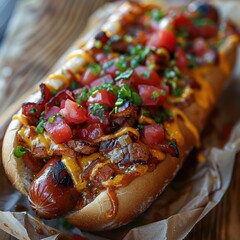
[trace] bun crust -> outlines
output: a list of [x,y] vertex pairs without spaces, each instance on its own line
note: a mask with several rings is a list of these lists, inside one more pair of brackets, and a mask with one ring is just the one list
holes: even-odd
[[[67,220],[76,226],[84,230],[93,231],[98,231],[116,228],[129,222],[149,207],[152,202],[158,197],[168,184],[174,177],[180,168],[186,156],[193,146],[195,138],[190,130],[186,126],[182,118],[178,118],[178,122],[185,141],[183,145],[179,149],[180,155],[179,159],[169,156],[160,163],[155,170],[137,178],[127,186],[119,189],[116,191],[118,202],[118,210],[116,216],[112,219],[106,217],[106,213],[112,209],[112,205],[107,191],[103,191],[95,200],[80,210],[77,210],[67,215]],[[13,150],[16,144],[16,134],[22,124],[18,119],[13,119],[6,132],[3,144],[3,164],[7,175],[14,186],[23,194],[27,196],[30,183],[32,179],[32,174],[24,165],[21,159],[14,156]],[[212,87],[215,101],[221,92],[234,67],[236,56],[238,40],[235,36],[230,36],[225,41],[220,50],[220,55],[219,64],[210,68],[207,72],[205,72],[203,77]],[[202,130],[208,115],[214,104],[207,109],[200,108],[196,103],[192,103],[184,112],[189,119],[198,130]],[[66,64],[69,69],[76,69],[85,63],[82,59],[80,60],[75,58]],[[50,83],[55,87],[60,88],[63,83],[58,79],[53,79]],[[36,93],[31,96],[31,100],[37,101],[40,95]]]

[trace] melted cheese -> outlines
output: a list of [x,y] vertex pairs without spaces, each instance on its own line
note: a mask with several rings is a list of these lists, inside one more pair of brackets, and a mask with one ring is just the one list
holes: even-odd
[[83,180],[80,178],[82,170],[81,169],[76,158],[71,157],[67,156],[62,156],[62,161],[66,167],[68,171],[71,176],[77,190],[78,191],[80,192],[81,191],[86,187],[87,183],[87,181]]
[[209,81],[208,83],[203,77],[200,76],[202,75],[201,72],[195,72],[194,77],[197,82],[201,87],[201,89],[197,90],[194,91],[195,99],[197,104],[204,109],[207,109],[214,103],[215,99],[212,88],[210,85]]
[[126,127],[117,132],[116,133],[107,135],[99,138],[94,141],[95,142],[99,142],[108,140],[116,138],[121,136],[128,132],[130,132],[137,136],[139,138],[140,136],[139,131],[131,127]]
[[183,146],[184,144],[184,138],[179,128],[178,121],[177,117],[180,116],[183,120],[187,128],[191,131],[194,136],[196,140],[196,146],[200,146],[200,138],[199,133],[196,127],[192,124],[184,113],[180,110],[176,108],[172,107],[170,107],[171,110],[174,116],[174,122],[170,123],[171,122],[165,122],[164,125],[165,129],[166,129],[170,136],[170,138],[175,138],[177,142],[180,146]]
[[182,95],[179,97],[174,97],[170,96],[168,97],[168,101],[171,103],[183,102],[186,99],[195,92],[191,89],[191,87],[190,86],[186,86],[186,88],[185,86],[182,92]]
[[73,51],[69,56],[68,54],[67,60],[70,60],[76,57],[81,57],[87,62],[92,62],[95,60],[90,55],[81,49],[80,49]]
[[23,115],[16,114],[16,116],[15,114],[12,118],[12,120],[19,120],[17,121],[22,122],[20,123],[24,125],[28,125],[28,123],[27,118]]
[[94,153],[89,156],[85,156],[80,158],[78,158],[78,161],[80,165],[82,168],[89,163],[99,158],[100,157],[100,153]]
[[64,82],[65,86],[68,86],[69,84],[69,80],[65,75],[61,74],[52,74],[48,76],[47,80],[60,79]]
[[166,154],[156,149],[150,149],[152,148],[149,149],[152,156],[156,158],[160,161],[165,159],[166,158]]
[[145,124],[143,123],[152,124],[156,124],[156,122],[151,118],[141,115],[139,118],[138,122],[140,123],[138,124]]
[[[117,188],[122,187],[122,182],[125,177],[127,177],[127,175],[125,174],[118,174],[120,175],[116,175],[113,179],[110,179],[102,183],[103,186],[107,188],[108,187],[113,187]],[[140,176],[145,174],[148,170],[148,166],[143,165],[139,165],[135,167],[134,171],[136,174],[136,176]],[[130,179],[133,180],[133,179],[134,178]]]
[[48,155],[52,156],[53,154],[53,146],[56,145],[50,138],[45,131],[43,134],[37,134],[35,131],[35,127],[33,126],[24,125],[18,132],[24,142],[28,145],[31,150],[33,150],[35,146],[36,147],[43,147],[47,149]]

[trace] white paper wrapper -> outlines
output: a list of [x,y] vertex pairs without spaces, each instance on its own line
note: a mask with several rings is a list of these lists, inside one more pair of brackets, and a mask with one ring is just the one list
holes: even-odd
[[[150,239],[154,240],[169,239],[183,239],[200,220],[212,209],[219,203],[230,183],[236,154],[240,149],[240,123],[235,125],[230,138],[228,142],[223,146],[223,142],[218,142],[218,136],[223,124],[231,122],[237,122],[240,116],[238,108],[238,97],[240,93],[240,82],[238,79],[240,73],[236,71],[232,82],[226,89],[218,104],[218,110],[217,121],[212,117],[210,121],[215,123],[213,134],[207,136],[204,142],[204,154],[207,159],[203,162],[198,162],[194,154],[186,163],[180,173],[174,181],[164,192],[158,200],[144,213],[133,222],[119,229],[107,232],[94,234],[84,233],[74,228],[66,229],[58,220],[54,221],[46,221],[46,224],[36,218],[25,212],[14,212],[16,206],[24,205],[26,209],[29,208],[27,201],[13,188],[6,178],[3,172],[2,165],[0,165],[0,181],[1,185],[0,192],[0,230],[0,239],[15,239],[10,236],[20,239],[69,239],[73,233],[82,234],[89,239],[122,239],[126,240],[139,239]],[[220,8],[223,15],[232,17],[240,23],[237,15],[240,3],[234,2],[221,3],[215,2]],[[111,6],[97,12],[97,16],[103,19],[111,12]],[[0,134],[4,131],[6,122],[0,126]],[[221,144],[223,148],[217,148]],[[61,233],[65,231],[67,235]]]

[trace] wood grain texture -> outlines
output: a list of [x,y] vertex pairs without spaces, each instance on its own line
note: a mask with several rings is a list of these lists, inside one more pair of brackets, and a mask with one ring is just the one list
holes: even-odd
[[[49,70],[52,66],[72,44],[83,30],[91,13],[100,6],[104,4],[107,0],[41,0],[35,5],[30,1],[24,1],[29,3],[25,5],[27,13],[31,16],[27,21],[29,25],[25,27],[30,29],[24,38],[18,31],[17,34],[22,37],[16,38],[16,33],[11,32],[4,47],[1,51],[2,61],[0,61],[0,69],[10,68],[11,74],[5,77],[5,93],[0,102],[0,114],[8,109],[12,102],[22,97],[24,93],[39,81]],[[218,239],[223,240],[227,239],[234,240],[240,239],[240,209],[239,205],[240,201],[240,156],[236,162],[231,185],[219,205],[212,210],[202,221],[195,226],[186,239],[207,240]],[[20,52],[13,57],[15,49],[12,47],[16,44],[21,46]],[[4,113],[3,118],[9,117]],[[19,16],[19,20],[25,17]]]

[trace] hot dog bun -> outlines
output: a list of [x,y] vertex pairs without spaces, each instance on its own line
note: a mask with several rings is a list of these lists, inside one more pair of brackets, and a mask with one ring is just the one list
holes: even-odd
[[[176,158],[168,155],[165,159],[160,162],[154,171],[145,174],[133,180],[130,184],[125,187],[120,188],[116,190],[116,196],[118,204],[118,209],[116,214],[112,219],[105,216],[114,207],[109,196],[109,192],[103,190],[96,198],[96,199],[80,210],[73,211],[66,216],[67,220],[76,226],[84,230],[93,231],[98,231],[116,228],[129,222],[149,207],[152,202],[157,198],[168,184],[174,177],[182,165],[185,158],[196,142],[196,137],[186,124],[185,120],[182,116],[178,116],[177,120],[184,139],[183,143],[179,148],[180,157]],[[219,63],[207,69],[196,68],[196,74],[200,75],[202,80],[209,82],[213,95],[213,100],[209,103],[207,108],[201,108],[195,101],[188,107],[183,110],[187,118],[195,127],[200,132],[203,128],[206,120],[225,84],[229,78],[233,69],[236,59],[238,40],[237,36],[228,36],[219,50]],[[6,173],[14,186],[23,194],[27,196],[30,184],[33,178],[31,171],[25,167],[21,159],[14,156],[13,150],[16,146],[16,134],[22,125],[24,120],[14,118],[8,127],[3,144],[3,162]],[[73,72],[76,72],[78,68],[86,64],[86,59],[82,58],[73,58],[65,63],[63,69],[69,69]],[[44,81],[52,85],[55,89],[59,89],[66,83],[58,78],[50,80],[48,79]],[[31,96],[29,101],[39,101],[39,91]],[[114,23],[111,27],[117,27]],[[127,7],[123,7],[125,12]],[[136,7],[136,12],[140,10]],[[60,70],[55,73],[58,74]]]

